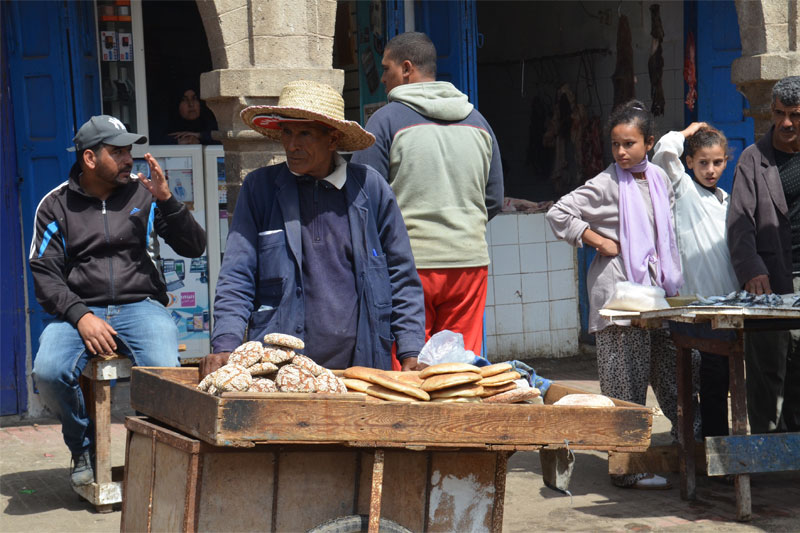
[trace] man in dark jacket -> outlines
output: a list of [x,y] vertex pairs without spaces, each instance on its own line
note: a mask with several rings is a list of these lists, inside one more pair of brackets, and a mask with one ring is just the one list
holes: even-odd
[[[792,76],[779,81],[772,90],[772,106],[773,126],[763,138],[743,151],[736,167],[728,217],[728,241],[732,262],[739,281],[746,290],[755,294],[773,293],[784,294],[800,291],[800,76]],[[800,330],[788,332],[747,333],[745,341],[747,376],[747,399],[751,433],[800,430]]]
[[252,106],[241,111],[244,123],[271,139],[283,143],[287,162],[258,169],[246,176],[238,198],[216,290],[211,354],[201,362],[201,376],[223,365],[231,351],[247,340],[261,340],[267,332],[291,334],[305,340],[305,354],[327,368],[340,369],[355,365],[389,369],[393,341],[403,368],[412,370],[424,341],[424,315],[422,287],[415,268],[407,231],[392,191],[384,179],[368,166],[347,163],[336,151],[356,151],[371,145],[375,138],[354,122],[344,120],[344,102],[339,93],[329,86],[308,81],[297,81],[284,86],[277,106]]
[[159,163],[149,154],[145,155],[151,178],[132,176],[131,144],[147,142],[144,136],[128,132],[118,118],[103,115],[93,117],[80,128],[73,140],[78,157],[68,179],[45,196],[37,208],[29,261],[38,301],[46,312],[54,316],[42,333],[33,371],[43,402],[61,420],[64,439],[73,456],[71,482],[76,485],[90,484],[94,478],[92,465],[93,437],[78,379],[90,356],[117,353],[130,357],[135,364],[146,366],[179,366],[177,328],[165,306],[168,302],[165,283],[158,267],[158,236],[162,237],[177,253],[187,257],[201,257],[206,245],[205,233],[185,206],[172,196]]

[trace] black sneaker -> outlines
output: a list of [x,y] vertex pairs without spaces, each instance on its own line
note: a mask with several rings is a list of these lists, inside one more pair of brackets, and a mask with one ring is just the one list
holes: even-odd
[[71,483],[76,486],[80,486],[90,484],[94,481],[94,474],[90,452],[87,450],[80,454],[72,456],[73,464],[70,479]]

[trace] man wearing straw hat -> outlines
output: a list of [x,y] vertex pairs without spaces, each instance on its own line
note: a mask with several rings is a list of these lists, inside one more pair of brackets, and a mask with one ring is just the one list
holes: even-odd
[[503,176],[498,143],[488,123],[461,92],[449,82],[436,81],[437,49],[425,33],[409,32],[395,36],[386,46],[382,62],[383,72],[382,80],[388,93],[388,104],[375,112],[365,127],[378,139],[372,147],[353,155],[352,161],[372,166],[387,179],[396,195],[408,229],[414,255],[425,292],[426,332],[429,336],[446,329],[463,334],[466,348],[477,354],[481,352],[483,315],[487,292],[489,255],[485,234],[487,222],[500,211],[503,199]]
[[204,359],[200,374],[206,374],[224,364],[229,353],[244,341],[262,339],[266,333],[287,333],[304,339],[306,355],[330,369],[358,366],[390,369],[392,344],[396,341],[398,357],[406,370],[416,367],[416,357],[424,342],[423,294],[402,216],[390,187],[378,173],[365,165],[349,164],[336,152],[361,150],[373,144],[375,138],[355,122],[344,120],[344,103],[340,94],[331,87],[310,81],[295,81],[284,86],[277,106],[250,106],[240,113],[247,126],[284,145],[287,162],[260,168],[246,176],[238,198],[217,287],[212,338],[212,354]]

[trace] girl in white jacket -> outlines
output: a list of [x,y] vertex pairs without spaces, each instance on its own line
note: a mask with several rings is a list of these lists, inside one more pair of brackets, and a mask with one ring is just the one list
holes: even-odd
[[[732,266],[726,239],[726,218],[730,196],[717,185],[729,159],[727,139],[722,132],[702,122],[695,122],[681,132],[673,131],[663,136],[656,145],[652,162],[665,170],[672,184],[675,196],[674,213],[676,236],[681,258],[684,284],[680,294],[706,296],[725,295],[740,288]],[[700,405],[703,436],[728,435],[727,399],[728,389],[728,359],[722,356],[701,352],[700,379]],[[686,141],[686,166],[694,172],[694,180],[686,171],[680,160]]]

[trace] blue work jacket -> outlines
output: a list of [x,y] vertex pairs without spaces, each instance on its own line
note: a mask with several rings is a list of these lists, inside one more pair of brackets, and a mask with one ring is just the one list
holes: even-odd
[[[216,290],[212,347],[215,353],[231,351],[244,341],[246,330],[248,340],[260,340],[268,332],[288,333],[303,338],[307,327],[314,324],[306,324],[303,291],[301,228],[297,182],[285,163],[257,169],[246,177],[239,194]],[[372,167],[348,163],[344,192],[347,203],[359,307],[356,345],[352,364],[390,370],[392,341],[397,341],[397,353],[418,352],[424,344],[424,303],[422,286],[416,270],[406,228],[394,195],[386,181]]]

